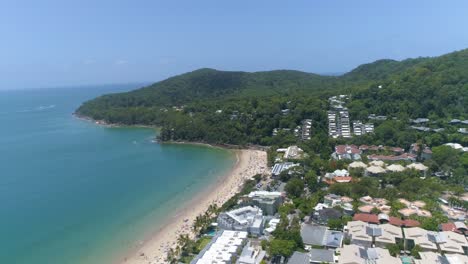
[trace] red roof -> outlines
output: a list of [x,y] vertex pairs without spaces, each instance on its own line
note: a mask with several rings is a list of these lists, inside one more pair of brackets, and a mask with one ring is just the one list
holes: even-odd
[[349,153],[356,154],[360,154],[361,152],[356,145],[339,145],[335,146],[335,152],[338,154],[344,154]]
[[458,229],[457,228],[454,223],[450,222],[449,223],[445,223],[440,225],[441,232],[442,231],[450,231],[462,234],[464,234],[463,231],[462,231]]
[[344,183],[352,181],[353,178],[349,176],[344,176],[342,177],[337,177],[333,178],[336,182],[340,183]]
[[353,216],[353,220],[356,221],[361,221],[369,223],[373,223],[377,224],[379,223],[378,216],[374,214],[362,214],[358,213]]
[[[392,225],[399,226],[412,227],[416,227],[420,225],[419,221],[409,219],[403,220],[399,218],[395,217],[389,217],[389,223]],[[359,213],[354,215],[353,220],[356,221],[361,221],[369,223],[379,224],[380,223],[378,217],[378,215],[372,214],[361,214]]]

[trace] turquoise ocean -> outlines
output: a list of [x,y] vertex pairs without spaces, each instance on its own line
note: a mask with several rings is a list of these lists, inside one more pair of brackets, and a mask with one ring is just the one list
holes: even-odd
[[111,128],[99,126],[87,121],[80,120],[72,116],[73,111],[84,101],[106,93],[133,90],[137,85],[108,86],[0,91],[0,263],[69,264],[100,264],[111,263],[126,253],[150,232],[155,231],[193,196],[207,190],[212,182],[220,179],[235,163],[235,156],[227,150],[199,146],[163,144],[154,143],[155,130],[146,128]]

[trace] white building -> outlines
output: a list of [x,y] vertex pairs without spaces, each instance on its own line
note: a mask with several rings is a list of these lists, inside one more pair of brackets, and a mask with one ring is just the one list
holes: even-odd
[[210,243],[189,263],[194,264],[203,264],[224,263],[228,264],[233,263],[233,259],[237,256],[237,252],[239,252],[241,248],[243,248],[247,241],[248,232],[239,231],[231,231],[225,230],[217,233]]
[[263,233],[264,223],[263,211],[259,208],[254,206],[246,206],[236,209],[232,210],[228,212],[224,212],[219,215],[217,219],[218,227],[221,229],[225,230],[244,231],[250,234],[258,236]]

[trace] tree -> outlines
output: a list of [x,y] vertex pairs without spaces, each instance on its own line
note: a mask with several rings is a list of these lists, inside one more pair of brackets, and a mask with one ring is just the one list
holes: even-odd
[[285,191],[286,191],[288,195],[295,197],[300,197],[304,191],[304,183],[301,179],[295,178],[294,178],[287,182],[287,183],[285,187]]
[[341,219],[329,219],[327,223],[327,226],[331,229],[337,230],[341,230],[343,227],[343,223]]
[[269,244],[268,249],[267,251],[270,256],[282,256],[287,258],[288,257],[292,255],[296,247],[294,241],[276,239],[275,237]]

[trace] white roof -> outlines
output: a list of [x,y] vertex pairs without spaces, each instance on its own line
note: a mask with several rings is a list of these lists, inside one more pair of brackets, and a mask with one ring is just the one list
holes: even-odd
[[401,165],[397,164],[393,164],[389,166],[386,169],[389,171],[396,172],[400,172],[406,170],[404,169],[406,168]]
[[348,167],[351,168],[367,168],[367,165],[364,163],[360,161],[355,161],[351,163],[350,163]]
[[421,163],[413,163],[409,165],[408,164],[407,168],[414,169],[422,171],[424,171],[428,169],[429,168]]
[[371,166],[367,168],[366,171],[367,171],[374,174],[383,173],[387,172],[383,168],[379,166]]

